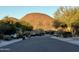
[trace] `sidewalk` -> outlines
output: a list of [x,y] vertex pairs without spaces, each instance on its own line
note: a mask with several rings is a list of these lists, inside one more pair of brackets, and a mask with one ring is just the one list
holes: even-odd
[[62,38],[54,36],[50,37],[53,38],[63,41],[70,43],[77,45],[79,45],[79,37],[74,37],[66,38]]
[[0,47],[2,47],[13,43],[21,41],[23,39],[13,39],[15,40],[7,41],[0,41]]

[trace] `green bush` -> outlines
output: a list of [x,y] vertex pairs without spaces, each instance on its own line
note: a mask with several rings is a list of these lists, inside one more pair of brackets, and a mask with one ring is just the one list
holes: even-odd
[[0,33],[4,34],[9,35],[16,33],[16,29],[15,25],[7,23],[0,23]]
[[4,38],[4,40],[8,40],[6,41],[12,40],[11,36],[7,35],[5,35]]
[[15,28],[21,29],[23,31],[32,31],[33,29],[33,25],[32,27],[29,23],[27,24],[28,23],[24,24],[20,22],[16,22],[15,26],[17,27]]
[[0,34],[0,39],[3,39],[4,37],[4,35],[2,34]]

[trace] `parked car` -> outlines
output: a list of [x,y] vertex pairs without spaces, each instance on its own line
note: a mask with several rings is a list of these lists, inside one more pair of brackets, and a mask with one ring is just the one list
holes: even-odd
[[59,37],[61,35],[57,32],[59,31],[55,31],[53,35],[57,37]]
[[31,31],[30,34],[32,36],[36,36],[36,32],[35,31]]
[[51,30],[45,31],[46,35],[47,34],[53,35],[55,31]]
[[11,37],[13,39],[17,39],[17,35],[16,34],[12,34]]
[[34,30],[30,32],[30,35],[33,36],[41,36],[45,34],[46,33],[42,30]]

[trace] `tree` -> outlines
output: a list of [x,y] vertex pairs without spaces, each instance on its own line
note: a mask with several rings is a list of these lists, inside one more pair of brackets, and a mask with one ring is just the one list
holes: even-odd
[[28,23],[20,22],[16,22],[16,24],[15,24],[17,28],[21,29],[24,33],[24,31],[29,31],[33,30],[33,26],[32,26]]
[[[72,29],[72,25],[78,21],[79,21],[79,7],[61,7],[55,12],[54,16],[56,20],[57,19],[61,22],[65,22],[63,23],[67,24],[68,27],[70,31],[74,30]],[[75,25],[76,27],[76,24]]]
[[68,26],[63,22],[58,21],[60,20],[55,20],[53,24],[53,25],[56,29],[60,27],[65,28]]
[[5,18],[4,16],[4,18],[0,20],[0,33],[5,34],[6,34],[10,35],[16,33],[16,28],[15,24],[16,22],[16,18],[6,16]]
[[5,17],[1,20],[0,21],[0,33],[5,34],[9,34],[10,35],[15,33],[20,30],[22,32],[26,31],[30,31],[34,29],[33,28],[29,23],[23,22],[19,22],[16,18],[5,16],[7,17]]
[[73,33],[72,31],[73,36],[77,36],[78,35],[79,37],[79,21],[75,22],[72,24]]
[[5,34],[11,35],[12,34],[16,33],[16,29],[15,25],[8,23],[0,23],[0,33]]
[[53,25],[57,30],[58,26],[59,28],[61,24],[59,21],[55,20],[53,24]]
[[2,22],[6,23],[15,24],[17,20],[17,19],[12,17],[6,16],[2,19]]

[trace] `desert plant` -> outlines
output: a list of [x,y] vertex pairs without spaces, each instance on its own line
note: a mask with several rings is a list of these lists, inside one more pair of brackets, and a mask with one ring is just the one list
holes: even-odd
[[3,40],[4,39],[4,35],[2,34],[0,34],[0,40]]
[[5,35],[4,38],[4,40],[8,41],[13,39],[11,37],[10,35]]

